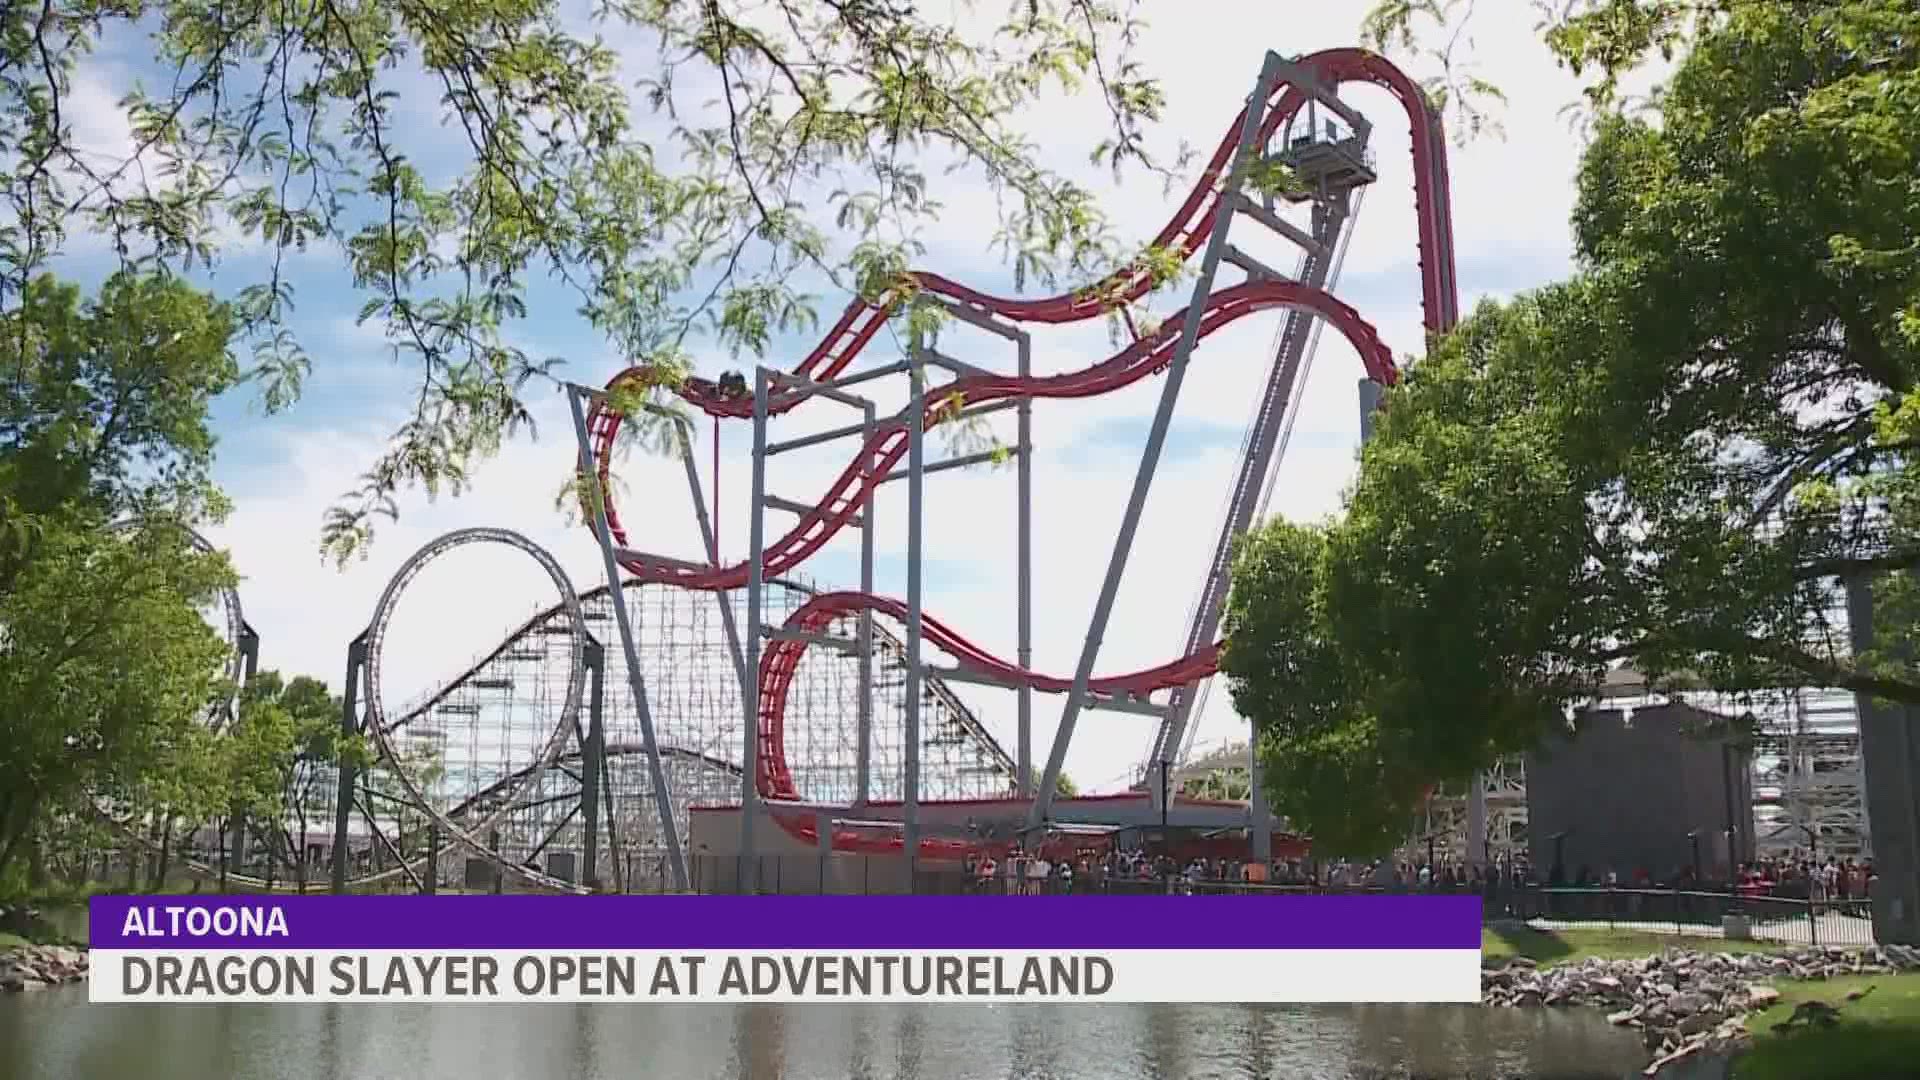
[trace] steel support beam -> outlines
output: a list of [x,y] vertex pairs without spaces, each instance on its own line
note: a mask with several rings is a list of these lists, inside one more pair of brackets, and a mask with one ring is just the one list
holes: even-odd
[[759,811],[757,784],[759,757],[758,727],[760,702],[758,673],[761,651],[761,613],[764,585],[764,531],[769,397],[773,373],[764,366],[757,366],[754,384],[750,511],[749,578],[747,597],[747,633],[742,690],[744,721],[742,755],[742,801],[737,883],[740,892],[758,892],[755,826]]
[[588,667],[588,718],[585,743],[582,747],[580,807],[583,818],[583,856],[579,882],[591,891],[597,891],[600,783],[605,770],[604,701],[605,648],[596,640],[590,640],[583,658]]
[[[1182,651],[1187,655],[1215,641],[1229,592],[1230,558],[1239,537],[1251,528],[1286,435],[1295,391],[1303,386],[1302,372],[1321,321],[1316,313],[1295,308],[1287,314],[1248,443],[1232,488],[1227,513],[1210,559]],[[1315,204],[1313,242],[1301,261],[1297,278],[1310,287],[1323,288],[1333,271],[1338,241],[1349,215],[1349,194],[1343,190]],[[1161,726],[1149,760],[1150,797],[1158,801],[1162,790],[1171,791],[1171,785],[1159,783],[1158,772],[1177,767],[1189,742],[1201,686],[1176,688],[1168,721]],[[1255,783],[1251,791],[1249,827],[1257,834],[1272,831],[1263,790]],[[1254,741],[1248,738],[1248,767],[1255,770]]]
[[[1032,671],[1032,398],[1023,394],[1019,399],[1017,415],[1017,454],[1017,663],[1023,670]],[[1033,793],[1032,713],[1033,689],[1024,683],[1017,691],[1017,796],[1022,799],[1031,798]],[[1022,330],[1017,338],[1017,374],[1023,382],[1031,376],[1031,337]]]
[[601,549],[603,567],[627,666],[628,680],[642,732],[644,749],[670,872],[676,889],[685,892],[689,882],[687,866],[640,665],[634,633],[606,513],[606,494],[598,481],[583,401],[583,388],[569,386],[568,398],[578,442],[578,466],[588,485],[593,526]]
[[[870,799],[873,711],[873,612],[864,608],[860,612],[858,629],[860,690],[857,703],[856,762],[853,807],[864,807]],[[871,466],[871,455],[862,453],[862,487],[870,494],[862,517],[869,527],[864,528],[861,539],[860,588],[863,595],[872,596],[875,585],[875,528],[878,487]],[[871,444],[877,421],[876,406],[869,400],[863,407],[863,446]]]
[[1360,414],[1360,435],[1362,445],[1371,441],[1374,431],[1376,418],[1383,390],[1380,384],[1369,378],[1361,378],[1358,383],[1358,390]]
[[1237,194],[1234,201],[1238,210],[1314,255],[1327,256],[1331,254],[1327,243],[1288,221],[1242,192]]
[[[1038,828],[1048,817],[1065,759],[1137,530],[1191,355],[1198,340],[1205,299],[1210,294],[1234,215],[1222,209],[1215,217],[1175,352],[1166,373],[1163,391],[1121,525],[1070,692],[1029,817],[1029,827]],[[1228,195],[1239,190],[1248,157],[1255,151],[1260,126],[1268,110],[1267,94],[1274,84],[1282,61],[1269,51],[1245,112],[1243,125],[1222,190]]]
[[767,370],[768,378],[781,386],[824,397],[858,409],[863,407],[863,399],[840,388],[847,384],[847,380],[834,380],[826,382],[818,382],[795,375]]
[[1346,121],[1356,134],[1364,138],[1371,132],[1371,121],[1356,109],[1338,97],[1336,90],[1320,80],[1316,72],[1304,65],[1291,61],[1279,60],[1269,52],[1269,63],[1278,63],[1273,72],[1276,79],[1292,85]]
[[922,638],[924,439],[926,395],[926,364],[916,362],[909,368],[910,390],[908,409],[909,458],[908,497],[907,610],[904,649],[905,657],[904,717],[903,842],[910,882],[916,882],[920,835],[921,731]]
[[[336,895],[345,894],[350,854],[350,825],[357,780],[355,767],[343,754],[336,764],[336,783],[334,836],[331,857],[330,891]],[[349,741],[360,735],[359,700],[364,678],[367,656],[366,635],[365,630],[349,644],[346,676],[343,686],[342,734]]]
[[1003,457],[1003,450],[996,449],[975,452],[916,467],[910,465],[907,469],[894,471],[881,478],[878,482],[883,484],[902,479],[910,479],[926,475],[998,461]]
[[[657,414],[668,418],[676,425],[681,458],[698,526],[710,565],[716,569],[721,565],[717,533],[708,509],[693,452],[691,428],[684,418],[660,409]],[[714,591],[715,597],[729,651],[743,696],[747,693],[749,672],[744,659],[734,612],[726,591]]]
[[1019,341],[1025,336],[1025,332],[998,319],[991,313],[948,298],[935,296],[930,299],[957,318],[974,326],[1012,341]]

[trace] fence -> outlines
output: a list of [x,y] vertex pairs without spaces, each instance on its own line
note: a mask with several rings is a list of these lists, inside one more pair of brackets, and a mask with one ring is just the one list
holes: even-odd
[[[1542,930],[1593,929],[1703,937],[1730,937],[1774,944],[1860,947],[1874,943],[1867,899],[1825,899],[1701,890],[1641,888],[1582,888],[1500,884],[1480,890],[1468,885],[1400,888],[1337,887],[1098,875],[1072,878],[1023,879],[1002,874],[985,878],[955,870],[920,871],[909,882],[904,861],[897,858],[837,854],[829,856],[760,856],[754,868],[760,893],[1074,895],[1178,894],[1189,895],[1421,894],[1479,894],[1486,923],[1523,923]],[[737,857],[700,856],[693,860],[694,892],[739,893],[747,869]]]
[[1642,930],[1690,936],[1747,938],[1777,944],[1853,946],[1871,945],[1874,939],[1869,902],[1865,898],[1829,899],[1690,890],[1523,887],[1495,891],[1485,897],[1487,919],[1520,921],[1544,929],[1597,929]]

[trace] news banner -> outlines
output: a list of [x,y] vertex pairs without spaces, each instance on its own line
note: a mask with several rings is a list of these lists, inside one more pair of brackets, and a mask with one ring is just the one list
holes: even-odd
[[845,896],[310,896],[102,897],[90,901],[90,1001],[106,1003],[384,1003],[789,1002],[1434,1003],[1479,1000],[1481,902],[1474,896],[849,897]]

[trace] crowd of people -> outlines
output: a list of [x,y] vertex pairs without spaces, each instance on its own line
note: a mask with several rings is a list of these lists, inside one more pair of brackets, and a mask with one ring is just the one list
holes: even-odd
[[1304,891],[1443,891],[1487,894],[1542,887],[1736,892],[1741,896],[1834,902],[1867,899],[1875,880],[1872,862],[1849,859],[1771,858],[1741,865],[1733,874],[1704,872],[1682,865],[1661,876],[1639,866],[1624,875],[1612,868],[1581,867],[1571,875],[1557,865],[1541,877],[1523,854],[1485,867],[1448,861],[1357,861],[1278,858],[1269,861],[1193,858],[1184,860],[1137,850],[1067,853],[1023,852],[1016,846],[998,857],[986,854],[968,858],[963,870],[974,891],[1030,894],[1084,891],[1229,891],[1240,887],[1289,888]]
[[1717,873],[1700,873],[1690,866],[1678,866],[1666,877],[1655,877],[1645,868],[1637,868],[1624,876],[1609,868],[1597,874],[1588,866],[1569,876],[1559,869],[1551,870],[1543,883],[1551,887],[1659,889],[1730,891],[1753,897],[1773,896],[1801,900],[1842,901],[1868,898],[1875,876],[1871,860],[1838,859],[1830,856],[1821,862],[1803,854],[1780,858],[1765,858],[1739,865],[1729,877],[1722,866]]
[[986,854],[968,859],[963,869],[977,891],[1028,893],[1084,891],[1124,891],[1147,888],[1181,891],[1216,891],[1237,886],[1297,889],[1301,891],[1488,891],[1510,877],[1514,885],[1527,883],[1523,863],[1511,869],[1472,867],[1442,861],[1435,865],[1387,860],[1368,862],[1279,858],[1268,861],[1200,858],[1179,859],[1132,849],[1070,855],[1021,852],[1017,847],[998,858]]

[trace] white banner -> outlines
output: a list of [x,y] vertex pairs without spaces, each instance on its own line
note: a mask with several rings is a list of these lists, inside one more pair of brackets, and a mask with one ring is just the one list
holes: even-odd
[[1479,950],[1177,950],[898,952],[760,951],[756,952],[343,950],[95,950],[91,953],[89,1000],[104,1003],[291,1003],[295,1002],[532,1003],[679,1001],[1018,1003],[1028,1001],[1145,1003],[1473,1003],[1481,997]]

